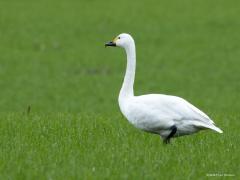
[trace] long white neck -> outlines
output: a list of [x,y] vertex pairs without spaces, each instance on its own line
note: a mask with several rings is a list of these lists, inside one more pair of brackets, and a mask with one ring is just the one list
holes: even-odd
[[125,75],[121,90],[120,89],[119,99],[129,97],[134,96],[134,91],[133,89],[135,76],[136,62],[136,54],[135,45],[134,41],[132,41],[124,48],[126,52],[127,56],[127,66]]

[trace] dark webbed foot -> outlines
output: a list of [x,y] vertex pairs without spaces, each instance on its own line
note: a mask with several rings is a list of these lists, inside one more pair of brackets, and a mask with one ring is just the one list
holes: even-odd
[[177,131],[177,128],[174,124],[170,129],[171,131],[169,135],[168,135],[166,139],[163,140],[164,145],[165,144],[169,144],[170,143],[170,139],[174,136]]
[[163,140],[163,144],[169,144],[170,143],[170,139],[167,139],[167,138]]

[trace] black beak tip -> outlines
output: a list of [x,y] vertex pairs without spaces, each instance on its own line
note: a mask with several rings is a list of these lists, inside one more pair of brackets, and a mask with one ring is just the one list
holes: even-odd
[[105,46],[105,47],[110,46],[116,46],[116,44],[115,43],[111,41],[111,42],[106,43]]

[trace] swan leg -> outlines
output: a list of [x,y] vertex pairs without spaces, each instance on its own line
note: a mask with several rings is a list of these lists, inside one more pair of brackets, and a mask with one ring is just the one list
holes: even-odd
[[174,125],[170,128],[171,132],[167,137],[167,138],[163,140],[165,141],[162,141],[166,144],[169,144],[170,143],[170,139],[174,136],[177,131],[177,127]]

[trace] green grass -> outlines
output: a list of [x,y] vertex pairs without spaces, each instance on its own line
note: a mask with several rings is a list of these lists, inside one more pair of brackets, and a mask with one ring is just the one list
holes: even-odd
[[[239,178],[239,138],[240,76],[239,72],[240,60],[240,28],[239,13],[240,3],[236,0],[225,1],[219,0],[193,2],[189,0],[159,1],[155,0],[133,1],[56,1],[42,1],[35,2],[24,0],[20,2],[2,0],[0,4],[0,161],[0,179],[204,179],[208,173],[232,174]],[[104,48],[104,44],[123,31],[134,35],[137,47],[137,69],[135,87],[135,94],[160,93],[178,95],[188,100],[208,114],[225,133],[219,134],[209,131],[173,140],[171,145],[165,147],[158,136],[142,132],[132,127],[120,113],[117,102],[118,94],[123,78],[126,62],[123,50],[115,48]],[[27,110],[30,105],[31,111],[27,115]]]

